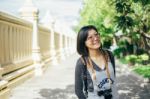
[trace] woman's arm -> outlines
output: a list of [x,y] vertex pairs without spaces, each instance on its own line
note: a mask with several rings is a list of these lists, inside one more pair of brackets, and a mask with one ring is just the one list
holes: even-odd
[[80,59],[79,58],[76,64],[75,73],[75,94],[77,95],[78,99],[86,99],[86,98],[83,92],[83,84],[82,73],[83,69],[82,71],[83,63],[82,64]]

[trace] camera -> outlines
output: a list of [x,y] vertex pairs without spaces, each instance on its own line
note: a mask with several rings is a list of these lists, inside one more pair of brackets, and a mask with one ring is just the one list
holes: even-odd
[[112,93],[111,95],[112,90],[110,89],[105,90],[103,91],[104,90],[100,91],[97,92],[98,96],[104,96],[105,99],[112,99]]

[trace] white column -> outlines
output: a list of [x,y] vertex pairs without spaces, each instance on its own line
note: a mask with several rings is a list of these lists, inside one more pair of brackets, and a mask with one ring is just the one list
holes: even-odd
[[67,49],[67,36],[65,34],[65,53]]
[[61,32],[59,35],[59,55],[61,60],[62,60],[66,59],[64,57],[63,44],[63,37],[62,39],[63,36]]
[[55,21],[49,10],[46,12],[46,14],[42,20],[41,21],[42,24],[48,28],[49,28],[50,32],[50,53],[51,59],[50,57],[51,61],[52,66],[53,65],[57,65],[58,63],[56,57],[55,43],[55,36],[54,32],[55,34],[54,29]]
[[39,44],[39,35],[38,30],[37,21],[36,18],[33,22],[33,34],[32,41],[33,39],[32,44],[32,57],[34,62],[35,70],[35,75],[38,76],[42,75],[42,69],[41,60],[41,56]]
[[69,37],[67,35],[66,40],[66,55],[69,56],[70,55],[69,48]]
[[71,49],[72,46],[71,37],[69,37],[69,55],[73,54],[71,53],[72,51],[72,47]]
[[76,39],[76,35],[74,39],[73,40],[74,47],[73,45],[74,49],[74,53],[76,53],[77,49],[77,47],[76,49],[77,45],[76,41],[77,43]]
[[33,27],[32,40],[32,58],[34,63],[35,71],[35,76],[41,76],[42,74],[42,65],[40,49],[39,44],[39,39],[38,24],[38,18],[39,10],[33,5],[32,0],[26,0],[26,1],[23,7],[19,10],[21,14],[21,16],[22,18],[27,20],[33,23]]
[[71,54],[75,53],[74,52],[74,45],[73,38],[71,38]]
[[53,22],[50,28],[51,33],[49,34],[51,34],[50,37],[50,45],[51,43],[50,47],[50,51],[52,62],[50,62],[54,65],[57,65],[58,63],[56,57],[55,44],[54,30],[54,24]]

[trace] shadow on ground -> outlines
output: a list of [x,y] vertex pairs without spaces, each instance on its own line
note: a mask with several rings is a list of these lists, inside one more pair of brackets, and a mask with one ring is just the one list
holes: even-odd
[[39,93],[41,96],[42,97],[44,97],[39,99],[77,99],[74,92],[74,85],[69,85],[64,89],[58,89],[60,88],[52,89],[41,89]]
[[145,87],[141,87],[141,85],[142,81],[141,81],[132,75],[128,74],[130,75],[123,75],[119,77],[118,78],[118,85],[119,95],[120,99],[150,99],[150,85],[148,85]]
[[[118,83],[117,85],[120,99],[150,99],[150,84],[145,87],[141,87],[141,83],[143,83],[143,82],[131,74],[129,73],[130,74],[123,73],[123,74],[118,76],[117,79],[118,79]],[[74,85],[69,85],[64,89],[57,88],[55,89],[41,89],[39,92],[39,93],[42,98],[35,98],[38,99],[77,99],[76,95],[75,97],[74,89]]]

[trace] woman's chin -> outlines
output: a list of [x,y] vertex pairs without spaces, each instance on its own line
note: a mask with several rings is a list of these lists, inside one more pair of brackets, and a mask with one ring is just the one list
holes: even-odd
[[92,47],[94,48],[92,49],[99,49],[100,47],[100,45],[96,45]]

